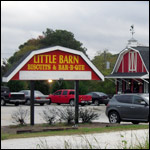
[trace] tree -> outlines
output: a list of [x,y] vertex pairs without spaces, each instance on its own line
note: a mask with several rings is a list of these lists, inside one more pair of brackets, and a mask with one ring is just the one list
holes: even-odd
[[46,32],[43,32],[44,36],[43,40],[42,38],[41,41],[41,45],[45,46],[43,47],[48,46],[53,46],[58,45],[63,46],[69,48],[75,49],[81,51],[85,54],[86,54],[87,49],[84,47],[82,47],[83,44],[79,41],[76,40],[73,33],[65,30],[58,30],[54,31],[51,29],[47,29]]

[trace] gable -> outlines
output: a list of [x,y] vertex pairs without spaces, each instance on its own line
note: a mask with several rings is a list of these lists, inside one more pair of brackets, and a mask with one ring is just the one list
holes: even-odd
[[137,72],[142,73],[144,72],[149,73],[149,47],[137,46],[139,47],[133,47],[127,48],[121,51],[118,57],[113,70],[111,74],[119,72],[117,73],[120,73]]
[[146,72],[146,69],[144,65],[138,52],[133,50],[129,50],[128,52],[124,54],[121,61],[117,71],[115,72],[122,73],[126,73],[135,72],[139,73]]

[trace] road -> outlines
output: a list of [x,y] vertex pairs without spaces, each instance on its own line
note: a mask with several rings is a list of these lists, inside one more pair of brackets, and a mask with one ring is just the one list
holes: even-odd
[[[28,110],[30,114],[30,106],[23,106],[25,105],[18,106],[8,105],[6,106],[1,106],[1,126],[14,125],[16,125],[13,122],[11,115],[20,107],[22,107],[24,109],[28,109]],[[44,109],[47,107],[54,109],[55,108],[62,108],[70,106],[68,105],[59,105],[59,106],[55,104],[51,104],[53,105],[46,105],[42,106],[36,105],[35,108],[35,124],[45,123],[45,119],[44,121],[41,115]],[[91,106],[85,106],[82,108],[86,108],[84,107],[95,109],[93,110],[97,112],[101,115],[100,116],[97,120],[94,121],[97,122],[103,122],[107,123],[109,122],[107,116],[106,117],[105,112],[106,107],[105,105],[95,106],[89,105]],[[29,117],[26,122],[26,123],[30,124],[30,117]]]

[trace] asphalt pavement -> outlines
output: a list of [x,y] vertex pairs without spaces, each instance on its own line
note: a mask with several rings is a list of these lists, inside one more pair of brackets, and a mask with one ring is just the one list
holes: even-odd
[[[22,105],[20,106],[9,105],[5,106],[1,106],[1,126],[14,125],[16,125],[13,122],[11,115],[20,107],[24,108],[22,109],[27,109],[29,111],[29,115],[30,113],[30,106],[26,106]],[[68,105],[59,105],[54,104],[50,105],[46,105],[42,106],[36,105],[35,108],[35,114],[34,112],[35,120],[35,124],[46,123],[41,114],[42,114],[43,110],[47,107],[51,108],[52,109],[59,108],[59,109],[70,106]],[[83,108],[87,107],[88,108],[92,108],[92,109],[100,114],[99,118],[96,120],[94,121],[98,122],[102,122],[109,123],[107,116],[105,114],[106,106],[104,105],[99,106],[95,106],[89,105],[91,106],[85,106],[81,108]],[[27,118],[26,123],[30,124],[30,115],[29,118]]]

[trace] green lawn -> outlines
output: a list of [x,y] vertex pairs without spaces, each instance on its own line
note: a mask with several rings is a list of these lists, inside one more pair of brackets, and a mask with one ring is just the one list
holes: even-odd
[[11,139],[20,138],[38,137],[52,136],[57,135],[72,135],[76,134],[80,135],[87,134],[97,133],[110,132],[120,131],[129,130],[148,129],[149,129],[149,125],[118,125],[120,126],[106,127],[95,127],[89,128],[91,127],[79,127],[79,128],[75,130],[71,130],[55,131],[41,132],[35,133],[31,133],[15,134],[7,134],[1,133],[1,140]]

